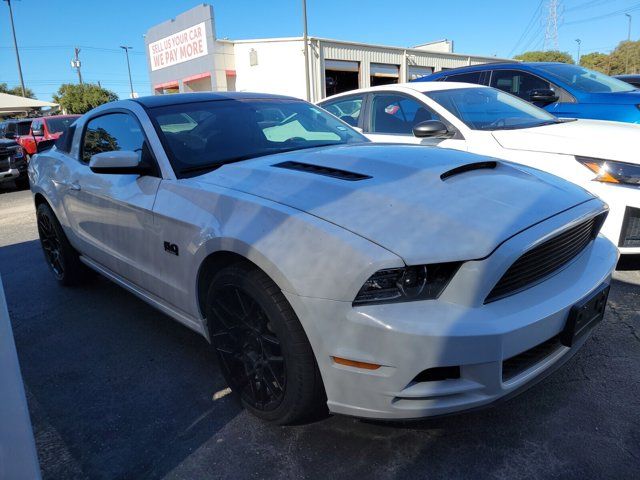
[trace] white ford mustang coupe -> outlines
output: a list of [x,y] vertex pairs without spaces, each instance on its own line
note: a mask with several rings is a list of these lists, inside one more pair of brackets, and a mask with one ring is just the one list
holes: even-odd
[[224,376],[245,407],[263,419],[283,425],[323,410],[364,417],[404,419],[443,414],[485,405],[526,388],[566,361],[582,344],[603,315],[618,250],[598,232],[608,212],[603,202],[579,187],[534,169],[458,151],[405,145],[377,145],[315,105],[291,98],[244,93],[194,94],[129,99],[104,105],[81,117],[50,150],[33,157],[29,170],[42,248],[51,271],[63,286],[80,282],[88,266],[209,339]]
[[599,196],[609,205],[610,212],[601,232],[618,245],[622,254],[640,255],[640,158],[637,154],[640,137],[640,125],[633,124],[593,120],[558,119],[546,111],[503,91],[473,84],[449,82],[414,82],[400,85],[388,85],[353,91],[331,97],[319,103],[331,113],[361,130],[370,139],[377,142],[412,143],[457,149],[508,160],[541,169],[577,184]]

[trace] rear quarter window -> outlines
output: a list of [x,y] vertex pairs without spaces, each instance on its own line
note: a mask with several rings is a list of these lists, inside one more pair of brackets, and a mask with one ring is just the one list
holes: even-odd
[[76,127],[74,123],[62,133],[55,143],[56,149],[66,153],[70,152],[72,147],[72,143]]

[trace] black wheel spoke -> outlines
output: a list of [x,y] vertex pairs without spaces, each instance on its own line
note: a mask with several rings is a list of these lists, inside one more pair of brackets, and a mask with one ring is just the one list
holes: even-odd
[[230,386],[240,394],[243,400],[256,409],[267,410],[275,408],[281,403],[285,392],[285,363],[281,348],[281,344],[275,333],[270,330],[268,318],[260,304],[245,291],[235,285],[224,285],[215,291],[215,297],[209,305],[211,334],[211,340]]

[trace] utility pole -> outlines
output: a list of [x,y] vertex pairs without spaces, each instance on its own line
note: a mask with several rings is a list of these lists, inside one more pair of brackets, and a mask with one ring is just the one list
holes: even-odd
[[559,11],[560,9],[560,0],[548,0],[548,9],[544,42],[543,49],[545,50],[550,49],[557,50],[559,49],[558,38]]
[[306,98],[307,101],[311,101],[310,88],[309,60],[308,38],[307,25],[307,13],[306,0],[302,0],[303,20],[303,36],[304,52],[305,74]]
[[133,48],[129,46],[120,46],[120,48],[124,49],[126,57],[128,72],[130,87],[131,94],[131,98],[134,98],[134,91],[132,83],[129,58],[128,51]]
[[26,92],[22,72],[20,59],[15,30],[13,17],[11,4],[11,0],[4,0],[8,3],[10,20],[12,30],[14,46],[16,57],[21,88],[23,98],[26,97]]
[[79,48],[75,47],[74,49],[75,53],[75,57],[71,61],[71,67],[76,69],[78,74],[79,84],[82,85],[83,83],[81,72],[81,63],[79,59],[79,54],[81,50]]
[[577,44],[577,65],[580,65],[580,57],[581,39],[577,38],[579,39],[575,39],[575,41]]
[[631,41],[631,29],[632,15],[625,13],[625,15],[628,19],[628,32],[627,41]]

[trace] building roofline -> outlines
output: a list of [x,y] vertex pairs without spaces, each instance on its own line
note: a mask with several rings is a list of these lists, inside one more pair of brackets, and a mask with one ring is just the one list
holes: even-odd
[[[434,51],[411,47],[406,47],[383,45],[344,40],[340,40],[321,37],[309,36],[309,41],[318,41],[336,43],[347,45],[370,47],[403,51],[418,54],[430,54],[441,57],[472,58],[470,59],[490,60],[493,62],[506,62],[515,63],[515,60],[491,56]],[[278,37],[276,38],[244,39],[242,40],[230,40],[234,43],[244,44],[249,43],[281,42],[290,41],[302,41],[304,37]]]

